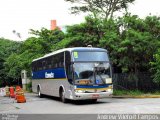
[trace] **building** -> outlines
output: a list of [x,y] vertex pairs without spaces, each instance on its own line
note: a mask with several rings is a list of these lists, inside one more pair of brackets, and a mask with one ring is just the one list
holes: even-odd
[[66,32],[66,27],[64,26],[57,26],[57,21],[55,20],[51,20],[51,28],[49,29],[53,30],[57,29],[56,28],[64,32]]

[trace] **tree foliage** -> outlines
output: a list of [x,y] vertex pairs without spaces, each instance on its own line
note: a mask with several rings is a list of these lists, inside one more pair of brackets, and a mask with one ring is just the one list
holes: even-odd
[[0,86],[3,84],[8,83],[12,81],[13,81],[13,79],[9,77],[8,78],[8,74],[6,70],[5,72],[5,66],[4,64],[7,59],[10,55],[14,53],[18,53],[20,48],[21,44],[20,42],[17,42],[2,38],[0,38]]
[[[56,45],[58,50],[59,49],[63,46],[64,47],[86,46],[90,44],[94,46],[95,47],[99,47],[106,48],[109,52],[111,59],[112,62],[115,69],[115,72],[130,72],[134,73],[143,72],[148,72],[151,67],[149,63],[153,60],[153,55],[157,49],[158,49],[160,44],[160,40],[158,36],[160,34],[159,29],[159,18],[155,16],[149,16],[144,19],[140,19],[138,16],[129,14],[126,14],[126,15],[122,17],[115,20],[113,19],[107,20],[95,19],[92,17],[86,17],[86,21],[85,23],[77,24],[79,25],[68,26],[67,31],[66,37],[60,42]],[[154,34],[153,32],[154,29]]]
[[160,49],[157,49],[159,50],[155,53],[157,54],[154,54],[154,61],[151,62],[152,68],[153,74],[154,72],[153,78],[155,79],[153,79],[155,83],[156,83],[160,84]]
[[[157,36],[160,32],[156,32],[159,33],[156,35],[152,34],[150,26],[151,24],[155,24],[154,29],[158,29],[156,28],[158,27],[160,22],[158,17],[156,18],[154,17],[156,16],[149,16],[144,19],[144,20],[139,18],[139,17],[134,15],[126,14],[125,16],[116,20],[117,27],[119,28],[119,32],[112,32],[109,29],[108,36],[105,35],[101,42],[102,47],[104,47],[110,51],[113,62],[116,66],[120,66],[122,72],[131,72],[135,73],[143,71],[147,71],[151,68],[149,62],[153,60],[153,56],[154,52],[158,49],[159,45],[159,38],[154,36]],[[155,18],[155,23],[153,23],[153,21],[149,21],[147,20],[152,18]]]
[[76,14],[82,12],[86,13],[87,12],[92,13],[95,18],[103,18],[105,19],[112,18],[114,13],[117,11],[123,10],[123,9],[127,10],[128,6],[128,4],[132,3],[136,0],[66,0],[64,1],[69,2],[76,5],[72,7],[71,8],[71,12],[72,14]]
[[[39,31],[40,30],[35,30],[31,29],[30,31],[32,32],[29,32],[33,35],[35,35],[39,38],[37,39],[38,45],[42,45],[40,46],[43,47],[40,51],[43,51],[42,54],[45,53],[43,54],[50,52],[51,52],[52,48],[53,45],[61,41],[64,37],[64,33],[61,31],[57,29],[53,30],[49,30],[45,28],[43,28]],[[32,43],[32,40],[31,41]]]
[[[136,15],[132,15],[128,13],[122,17],[114,19],[110,19],[106,20],[97,18],[90,16],[86,17],[86,19],[84,23],[68,26],[67,27],[66,34],[59,30],[54,30],[54,31],[43,28],[40,30],[31,30],[31,34],[36,36],[35,37],[31,37],[19,45],[18,49],[15,44],[13,48],[1,46],[0,49],[4,49],[0,54],[5,57],[0,57],[0,69],[5,71],[5,75],[13,79],[16,79],[20,77],[20,71],[24,69],[31,73],[31,63],[33,59],[43,56],[43,55],[56,50],[68,47],[84,47],[88,45],[92,45],[94,47],[101,47],[107,49],[113,65],[114,72],[120,73],[124,72],[136,74],[140,72],[147,72],[153,67],[155,75],[155,79],[158,80],[159,71],[159,52],[157,52],[160,46],[160,18],[156,16],[148,16],[143,19],[140,18]],[[6,49],[8,49],[8,56],[5,56]],[[152,62],[154,63],[154,67],[149,64]],[[13,44],[10,45],[13,46]]]
[[62,31],[58,30],[57,29],[53,31],[54,30],[50,30],[43,28],[40,30],[32,30],[31,28],[30,32],[31,34],[37,36],[35,37],[31,37],[24,41],[21,46],[19,53],[15,53],[9,56],[5,62],[5,71],[9,72],[7,73],[8,77],[10,77],[14,79],[19,79],[20,77],[21,70],[25,69],[26,70],[28,71],[28,75],[30,78],[31,74],[31,63],[33,59],[40,57],[47,53],[51,52],[53,48],[52,48],[54,44],[55,44],[60,41],[64,38],[64,34]]

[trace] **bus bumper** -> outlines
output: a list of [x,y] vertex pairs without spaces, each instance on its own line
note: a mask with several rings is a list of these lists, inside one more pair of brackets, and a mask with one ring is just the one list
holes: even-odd
[[73,97],[74,100],[79,100],[92,99],[98,99],[112,97],[113,91],[109,91],[107,92],[93,93],[75,93],[75,95]]

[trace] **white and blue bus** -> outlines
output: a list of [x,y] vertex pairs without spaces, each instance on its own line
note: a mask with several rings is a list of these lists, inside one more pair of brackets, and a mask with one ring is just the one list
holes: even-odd
[[67,99],[76,100],[88,100],[97,101],[97,99],[104,98],[112,96],[113,91],[111,67],[109,59],[107,52],[107,50],[101,48],[85,47],[76,47],[72,48],[67,48],[56,51],[55,51],[40,58],[33,60],[32,65],[32,88],[33,92],[37,92],[39,97],[42,97],[42,95],[48,95],[53,96],[60,97],[62,102],[66,102]]

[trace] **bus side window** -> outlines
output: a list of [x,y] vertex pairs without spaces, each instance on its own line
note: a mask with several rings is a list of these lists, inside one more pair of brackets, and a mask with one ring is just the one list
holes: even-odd
[[50,56],[47,60],[47,69],[51,69],[51,58]]
[[61,63],[59,61],[58,65],[59,69],[61,67]]
[[64,68],[63,64],[64,62],[64,52],[63,52],[61,53],[60,54],[60,67]]
[[53,55],[51,58],[51,68],[55,68],[55,59]]
[[58,61],[59,63],[58,59],[58,55],[54,55],[53,57],[54,61],[54,68],[58,68]]
[[46,61],[43,61],[42,64],[43,67],[42,67],[44,71],[46,68]]
[[70,83],[74,82],[73,81],[72,72],[71,59],[70,52],[65,52],[65,64],[67,77]]
[[51,62],[48,66],[48,69],[51,69],[52,67]]
[[39,61],[38,62],[38,70],[42,70],[42,60],[41,60]]

